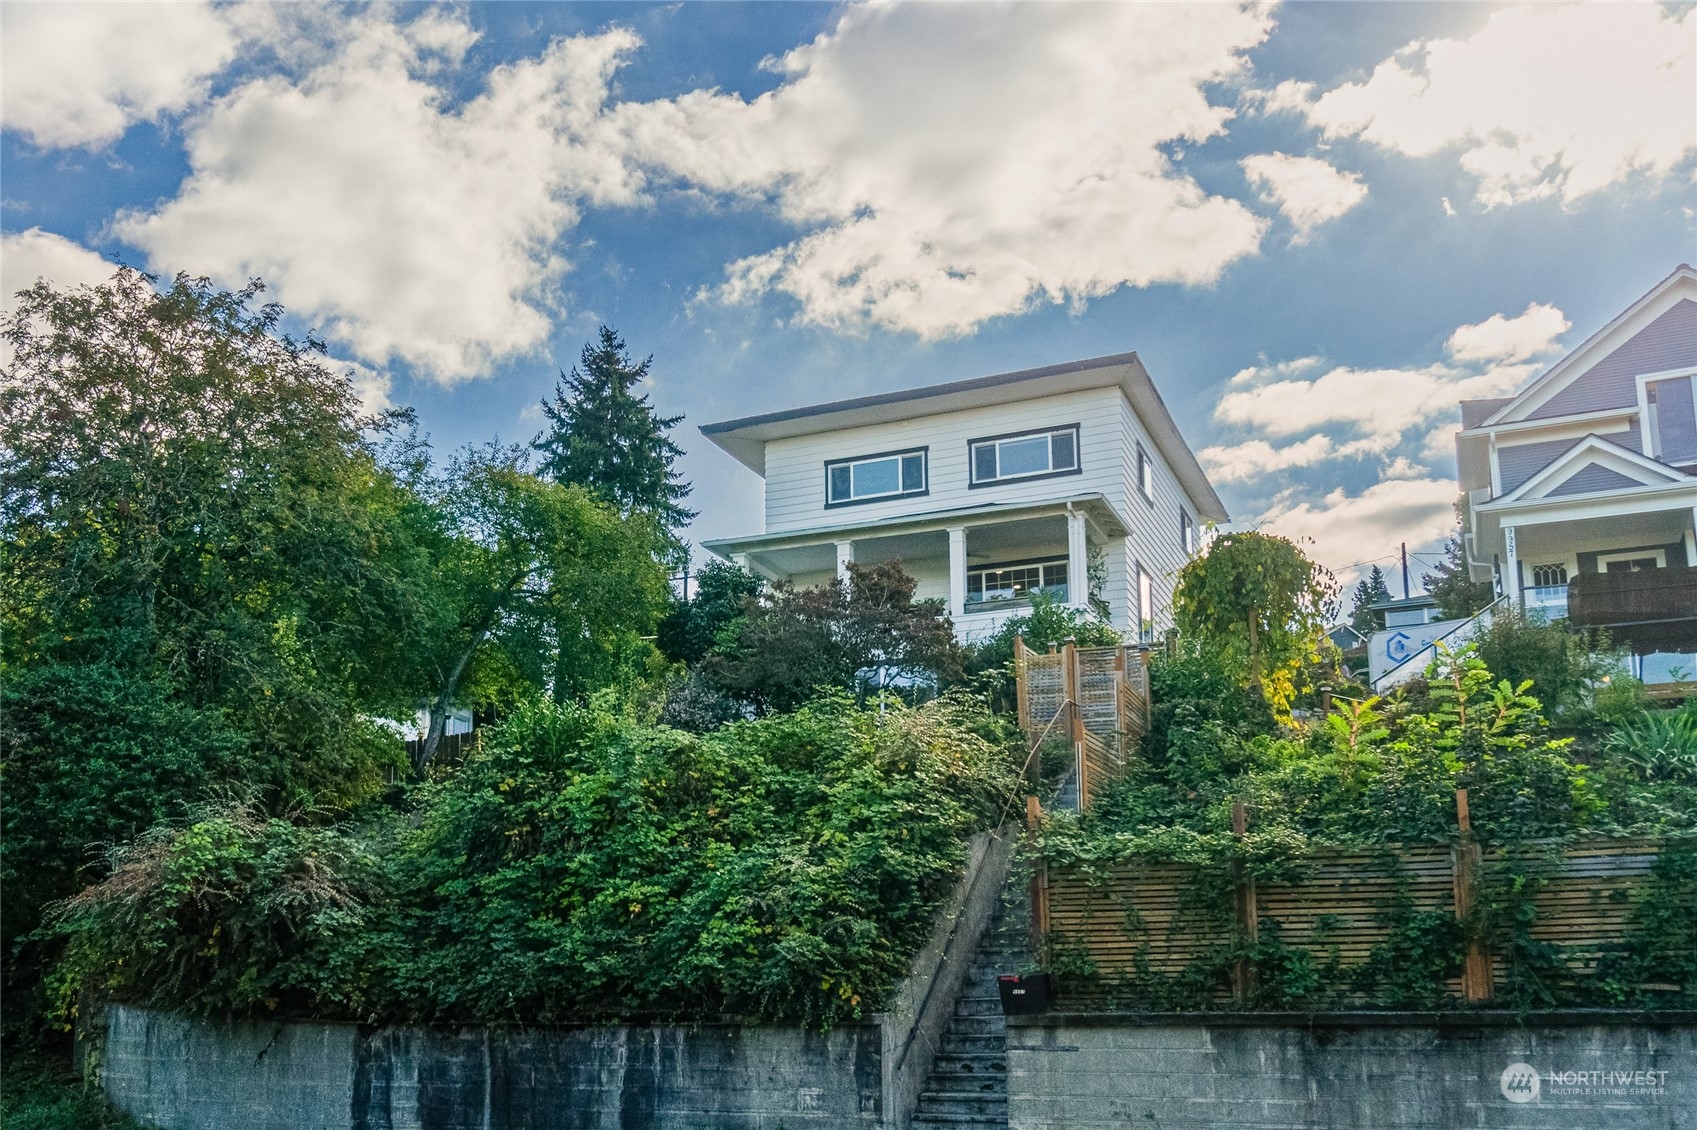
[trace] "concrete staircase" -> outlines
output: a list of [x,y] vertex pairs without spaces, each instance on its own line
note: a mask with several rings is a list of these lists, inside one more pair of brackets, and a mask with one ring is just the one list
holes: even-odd
[[1006,1032],[997,983],[997,975],[1022,971],[1029,962],[1029,893],[1022,869],[1015,865],[1003,890],[994,915],[975,952],[911,1124],[914,1129],[942,1127],[972,1130],[1004,1130],[1008,1126],[1007,1103]]

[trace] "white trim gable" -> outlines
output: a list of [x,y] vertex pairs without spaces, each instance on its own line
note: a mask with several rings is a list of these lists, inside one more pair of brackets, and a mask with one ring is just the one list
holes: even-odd
[[1475,427],[1483,430],[1498,424],[1522,421],[1621,346],[1683,300],[1697,301],[1697,270],[1686,264],[1682,264],[1625,311],[1535,379],[1508,403]]
[[1663,486],[1694,481],[1690,476],[1592,433],[1579,441],[1509,494],[1493,501],[1502,503],[1549,498],[1552,492],[1581,472],[1594,466],[1628,477],[1638,486]]

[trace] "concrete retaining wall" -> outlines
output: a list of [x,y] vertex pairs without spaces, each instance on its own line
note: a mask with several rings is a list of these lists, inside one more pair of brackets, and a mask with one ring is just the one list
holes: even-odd
[[[1667,1130],[1697,1126],[1697,1016],[1565,1013],[1529,1016],[1522,1025],[1513,1015],[1342,1014],[1320,1017],[1221,1015],[1188,1019],[1140,1014],[1010,1016],[1008,1024],[1009,1130],[1106,1130],[1110,1127],[1347,1130],[1449,1130],[1460,1127],[1512,1127],[1521,1130]],[[1521,1063],[1536,1073],[1511,1072],[1505,1091],[1504,1071]]]
[[145,1123],[174,1130],[461,1130],[544,1128],[564,1130],[722,1130],[879,1125],[882,1031],[870,1023],[822,1033],[803,1029],[722,1025],[520,1030],[361,1029],[352,1025],[285,1022],[212,1023],[139,1008],[112,1006],[99,1059],[102,1085],[113,1103]]
[[565,1130],[766,1130],[773,1127],[906,1127],[973,953],[1005,880],[1015,840],[1012,830],[972,837],[965,873],[936,918],[931,941],[915,958],[888,1011],[867,1022],[823,1033],[799,1028],[727,1024],[520,1030],[470,1028],[458,1031],[300,1022],[209,1022],[141,1008],[110,1006],[103,1033],[92,1033],[104,1089],[114,1104],[152,1125],[173,1130],[340,1128],[355,1130],[483,1130],[543,1127]]

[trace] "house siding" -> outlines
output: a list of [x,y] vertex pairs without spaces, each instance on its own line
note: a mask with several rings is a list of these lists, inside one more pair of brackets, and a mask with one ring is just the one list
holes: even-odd
[[[1152,576],[1155,608],[1154,634],[1156,638],[1173,626],[1172,604],[1178,574],[1188,559],[1183,547],[1180,520],[1181,509],[1189,513],[1200,540],[1201,522],[1170,467],[1159,456],[1148,433],[1128,403],[1121,399],[1121,435],[1126,503],[1123,511],[1131,527],[1124,554],[1123,598],[1127,609],[1127,626],[1134,636],[1138,628],[1135,586],[1135,567],[1139,565]],[[1139,442],[1153,463],[1153,502],[1147,500],[1136,484],[1136,455]]]
[[1637,402],[1636,378],[1639,374],[1665,371],[1691,365],[1697,358],[1697,302],[1684,298],[1530,414],[1530,419],[1547,419],[1585,412],[1634,406]]
[[1563,439],[1563,440],[1539,442],[1508,446],[1498,446],[1498,462],[1501,479],[1500,495],[1512,493],[1562,454],[1575,446],[1581,440]]
[[1609,490],[1629,489],[1641,486],[1640,482],[1614,470],[1595,464],[1589,464],[1549,491],[1548,496],[1557,497]]
[[[1116,461],[1123,447],[1119,420],[1124,399],[1117,388],[1083,390],[1026,401],[771,441],[766,448],[766,532],[770,534],[912,516],[990,504],[1030,504],[1067,496],[1101,493],[1122,512],[1125,507],[1125,473]],[[972,439],[1077,423],[1080,427],[1080,474],[1042,478],[973,489],[969,485],[968,444]],[[919,447],[928,447],[928,494],[828,509],[825,504],[825,465],[828,461]]]

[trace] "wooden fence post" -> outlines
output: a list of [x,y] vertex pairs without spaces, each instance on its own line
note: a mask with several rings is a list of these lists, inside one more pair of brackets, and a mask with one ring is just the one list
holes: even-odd
[[[1046,948],[1049,929],[1049,913],[1047,871],[1046,861],[1039,858],[1033,871],[1030,888],[1031,918],[1031,952],[1046,964]],[[1040,802],[1036,796],[1027,796],[1026,801],[1026,822],[1028,832],[1035,833],[1041,824],[1043,814]]]
[[[1233,861],[1234,885],[1234,918],[1240,935],[1252,945],[1258,941],[1258,910],[1256,888],[1253,878],[1247,875],[1242,859]],[[1248,961],[1240,959],[1234,969],[1234,995],[1240,1004],[1246,1002],[1254,990],[1254,971]],[[1244,802],[1238,801],[1232,807],[1233,836],[1241,843],[1247,832],[1248,812]]]
[[1030,714],[1027,678],[1026,648],[1022,636],[1016,635],[1014,643],[1014,654],[1016,681],[1016,706],[1019,725],[1028,732],[1033,728]]
[[[1478,876],[1482,861],[1480,845],[1472,838],[1467,789],[1456,789],[1456,796],[1459,836],[1454,851],[1454,904],[1457,920],[1465,920],[1474,909]],[[1494,991],[1491,955],[1483,940],[1476,936],[1469,939],[1461,979],[1464,999],[1470,1004],[1490,1000]]]

